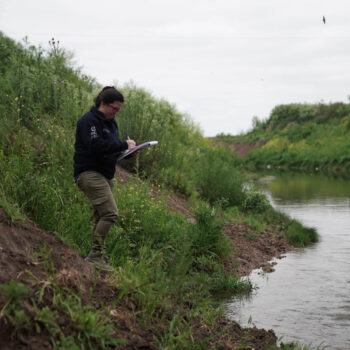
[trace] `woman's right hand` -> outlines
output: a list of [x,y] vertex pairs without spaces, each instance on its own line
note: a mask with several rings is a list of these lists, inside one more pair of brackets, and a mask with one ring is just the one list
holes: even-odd
[[130,139],[126,140],[126,141],[128,145],[128,149],[134,148],[136,146],[136,142],[133,140]]

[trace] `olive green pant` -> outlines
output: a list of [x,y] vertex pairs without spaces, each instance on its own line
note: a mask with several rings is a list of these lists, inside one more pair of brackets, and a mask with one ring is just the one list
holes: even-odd
[[94,222],[92,234],[93,249],[103,245],[110,229],[116,221],[118,217],[118,209],[113,196],[113,181],[108,179],[98,172],[92,171],[85,171],[78,176],[77,183],[78,187],[81,189],[91,202],[93,208]]

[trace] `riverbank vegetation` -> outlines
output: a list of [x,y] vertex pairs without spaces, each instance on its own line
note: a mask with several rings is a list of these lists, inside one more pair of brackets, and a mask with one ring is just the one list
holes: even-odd
[[308,171],[325,171],[335,173],[350,174],[350,103],[337,102],[326,104],[321,102],[316,104],[300,104],[296,103],[276,106],[266,120],[260,120],[254,117],[252,129],[244,135],[233,136],[223,134],[216,136],[216,141],[220,141],[226,146],[230,145],[238,149],[241,144],[251,145],[251,150],[241,161],[245,166],[253,168],[267,168],[292,169]]
[[[43,269],[36,275],[29,267],[18,275],[16,280],[7,280],[3,273],[0,289],[0,318],[9,334],[25,336],[42,335],[51,347],[58,349],[106,348],[121,347],[130,340],[123,332],[122,326],[111,322],[111,313],[118,304],[128,309],[141,332],[151,334],[150,348],[187,349],[206,349],[218,343],[223,348],[241,348],[255,342],[252,330],[242,331],[234,343],[230,338],[231,326],[217,327],[223,324],[223,310],[216,308],[217,295],[247,293],[253,288],[249,280],[225,268],[235,249],[222,231],[222,226],[231,221],[248,222],[256,231],[267,230],[285,235],[296,245],[304,245],[316,241],[317,236],[313,229],[306,229],[281,213],[276,212],[262,194],[245,186],[245,179],[237,172],[235,155],[220,149],[215,149],[192,122],[167,101],[154,98],[150,92],[131,84],[119,87],[126,101],[118,118],[121,136],[126,132],[139,143],[150,140],[159,140],[159,145],[140,153],[138,157],[124,162],[123,166],[135,175],[126,184],[118,181],[115,192],[120,212],[119,222],[108,236],[107,249],[116,272],[102,284],[109,287],[113,295],[91,303],[100,277],[96,273],[94,285],[83,291],[74,289],[68,282],[62,288],[57,269],[61,256],[53,263],[53,252],[44,240],[41,247],[31,248],[27,251],[34,267],[39,264]],[[32,46],[26,41],[20,44],[0,34],[0,190],[0,205],[11,218],[1,221],[33,221],[43,230],[49,231],[82,256],[86,255],[90,247],[91,214],[88,202],[74,184],[72,162],[76,121],[90,108],[93,98],[102,86],[71,63],[71,57],[54,38],[49,41],[49,50]],[[191,204],[192,218],[169,211],[164,194],[170,191],[184,197]],[[22,278],[30,274],[31,282]],[[80,259],[76,266],[83,266]]]

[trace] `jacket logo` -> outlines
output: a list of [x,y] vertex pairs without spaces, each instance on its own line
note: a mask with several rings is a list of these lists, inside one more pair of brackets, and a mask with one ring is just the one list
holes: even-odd
[[98,136],[96,131],[96,127],[94,125],[93,127],[92,125],[91,130],[90,136],[91,140],[97,138]]

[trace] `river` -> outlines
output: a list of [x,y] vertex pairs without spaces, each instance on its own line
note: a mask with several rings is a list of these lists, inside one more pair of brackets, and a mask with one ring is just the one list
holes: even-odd
[[339,350],[350,350],[350,180],[330,177],[320,174],[312,175],[283,173],[285,174],[262,176],[258,182],[259,186],[268,196],[273,206],[305,224],[316,228],[320,236],[319,242],[309,247],[288,252],[283,260],[278,260],[273,273],[263,274],[259,269],[252,272],[250,279],[258,288],[248,297],[236,298],[227,302],[226,307],[228,316],[244,325],[255,325],[259,328],[272,329],[283,342],[298,342],[305,345],[320,346],[330,346],[326,349]]

